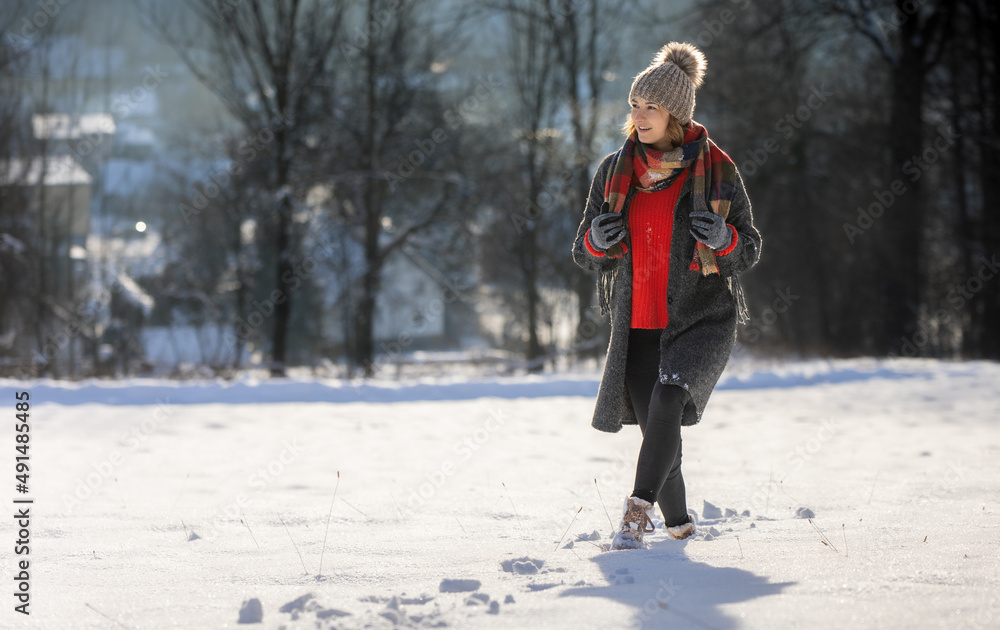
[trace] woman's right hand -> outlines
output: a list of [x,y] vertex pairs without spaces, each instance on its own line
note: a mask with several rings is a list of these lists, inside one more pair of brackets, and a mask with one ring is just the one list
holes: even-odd
[[589,233],[590,244],[598,251],[605,251],[623,239],[627,233],[622,214],[617,212],[606,212],[599,215],[593,219]]

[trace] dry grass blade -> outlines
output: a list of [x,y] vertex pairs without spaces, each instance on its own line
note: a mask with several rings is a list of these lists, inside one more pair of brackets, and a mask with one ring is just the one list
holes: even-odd
[[615,527],[613,522],[608,512],[604,501],[599,489],[599,487],[596,477],[594,480],[595,486],[597,490],[600,501],[609,521],[609,525],[611,526],[612,531],[614,531]]
[[322,571],[323,559],[327,542],[328,531],[334,505],[338,488],[339,488],[340,474],[339,469],[337,472],[337,480],[327,519],[320,559],[318,577],[322,576]]
[[97,609],[88,603],[85,603],[85,607],[86,606],[98,614],[112,622],[123,628],[129,628],[129,627],[114,619]]
[[279,519],[284,527],[299,557],[303,567],[305,573],[308,574],[308,571],[306,567],[302,556],[293,538],[292,537],[288,528],[280,514],[279,515]]
[[816,530],[820,534],[822,538],[821,542],[829,547],[834,551],[839,552],[835,546],[829,540],[819,527],[815,524],[811,518],[807,520]]
[[248,530],[258,549],[260,548],[258,543],[246,519],[245,514],[241,512],[242,517],[240,522],[246,526]]
[[520,520],[519,515],[507,489],[504,483],[501,482],[508,499],[510,502],[520,527],[523,531],[523,525]]
[[570,523],[557,543],[553,551],[559,550],[558,549],[573,523],[579,514],[583,508],[582,505],[574,515]]

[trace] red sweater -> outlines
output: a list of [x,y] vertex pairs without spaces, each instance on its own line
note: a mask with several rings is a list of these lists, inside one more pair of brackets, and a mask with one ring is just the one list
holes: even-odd
[[674,210],[688,173],[687,168],[668,189],[652,193],[637,192],[630,203],[628,221],[633,267],[631,328],[660,329],[667,326],[669,319],[668,314],[667,291]]

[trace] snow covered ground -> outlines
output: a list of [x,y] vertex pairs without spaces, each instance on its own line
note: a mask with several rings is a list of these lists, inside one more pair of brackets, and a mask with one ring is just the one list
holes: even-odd
[[[15,520],[0,518],[0,564],[7,583],[0,618],[2,628],[480,628],[1000,628],[1000,366],[993,363],[853,360],[778,364],[733,363],[699,426],[684,428],[684,465],[689,507],[698,516],[699,534],[686,542],[671,541],[658,526],[645,551],[604,551],[631,483],[640,436],[636,426],[608,435],[589,428],[597,375],[558,375],[482,382],[469,378],[353,386],[319,381],[178,384],[164,381],[77,384],[0,382],[12,416],[15,390],[31,391],[31,616],[13,613]],[[238,625],[242,603],[259,599],[262,624]],[[13,469],[13,431],[8,429],[7,465]]]

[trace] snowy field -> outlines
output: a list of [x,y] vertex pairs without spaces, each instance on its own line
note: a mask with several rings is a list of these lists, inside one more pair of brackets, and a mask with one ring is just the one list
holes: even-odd
[[[684,467],[690,509],[700,522],[697,537],[681,542],[666,539],[659,521],[646,550],[604,551],[630,489],[640,437],[636,426],[611,435],[589,427],[597,379],[593,373],[480,382],[470,378],[355,386],[315,381],[178,384],[165,381],[75,384],[0,382],[0,391],[14,416],[14,391],[31,392],[31,617],[14,613],[16,519],[0,518],[4,590],[0,627],[41,629],[286,628],[768,628],[1000,628],[1000,366],[993,363],[852,360],[779,364],[733,364],[699,425],[683,429]],[[241,605],[254,597],[260,602],[261,624],[238,625]],[[14,430],[6,431],[7,471],[14,470]]]

